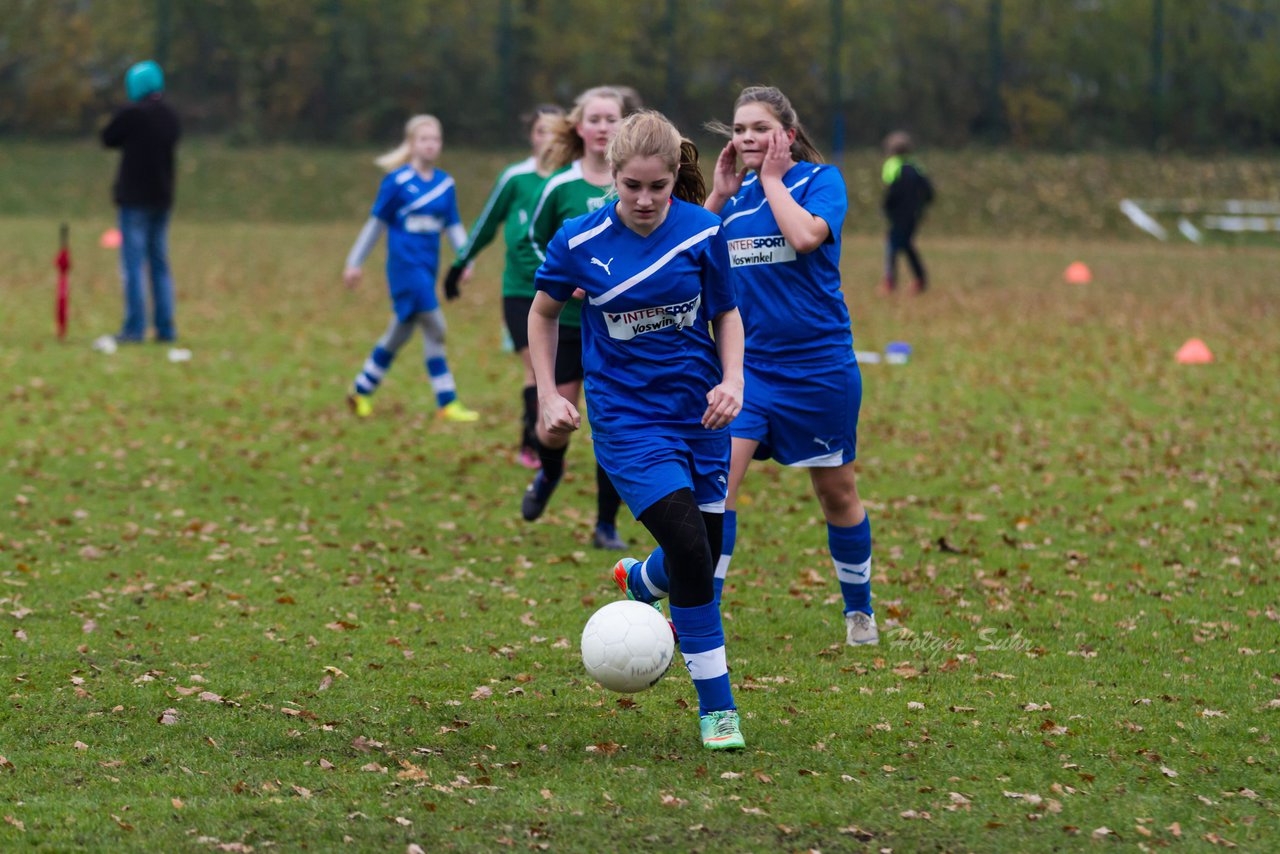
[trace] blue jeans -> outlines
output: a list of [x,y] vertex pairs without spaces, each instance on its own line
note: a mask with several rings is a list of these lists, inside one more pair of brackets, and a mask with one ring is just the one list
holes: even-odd
[[156,338],[161,341],[175,340],[173,284],[167,254],[167,234],[170,212],[168,208],[128,207],[119,208],[118,222],[122,238],[121,257],[125,312],[123,324],[118,337],[123,340],[140,341],[144,338],[147,326],[143,276],[144,261],[149,266]]

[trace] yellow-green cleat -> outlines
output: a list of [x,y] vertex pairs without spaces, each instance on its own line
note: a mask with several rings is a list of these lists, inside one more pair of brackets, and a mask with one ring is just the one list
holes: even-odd
[[369,396],[360,394],[352,393],[347,398],[347,403],[352,413],[361,418],[369,417],[372,413],[373,409],[371,400]]
[[479,413],[465,407],[459,400],[455,399],[438,410],[437,417],[445,421],[467,423],[478,421],[480,417]]
[[735,750],[745,748],[745,741],[741,732],[739,716],[736,710],[714,711],[700,717],[700,729],[704,748],[712,750]]

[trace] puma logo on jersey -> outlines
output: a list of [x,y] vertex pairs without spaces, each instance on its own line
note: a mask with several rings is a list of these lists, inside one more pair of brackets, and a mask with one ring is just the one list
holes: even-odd
[[604,269],[607,275],[612,276],[610,266],[614,258],[611,257],[608,262],[603,262],[594,257],[591,257],[591,263]]

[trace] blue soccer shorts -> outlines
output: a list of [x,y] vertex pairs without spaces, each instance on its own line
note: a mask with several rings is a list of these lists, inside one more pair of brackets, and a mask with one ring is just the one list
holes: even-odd
[[730,425],[731,436],[759,442],[754,459],[775,459],[783,465],[799,467],[836,467],[853,461],[856,456],[857,427],[862,394],[861,374],[851,353],[849,362],[835,365],[801,366],[753,363],[744,365],[745,393],[743,410]]
[[636,518],[659,500],[681,488],[690,488],[700,511],[716,513],[724,512],[731,444],[728,430],[708,431],[702,436],[681,436],[650,427],[639,428],[624,435],[592,436],[596,458]]

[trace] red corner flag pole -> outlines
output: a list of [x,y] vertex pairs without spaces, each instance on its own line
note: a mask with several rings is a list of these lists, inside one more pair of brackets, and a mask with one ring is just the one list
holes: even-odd
[[60,226],[60,250],[55,258],[54,266],[58,271],[56,306],[56,319],[58,339],[64,339],[67,331],[69,294],[68,283],[68,273],[71,267],[71,262],[69,248],[69,227],[65,223]]

